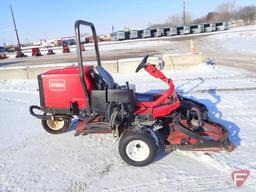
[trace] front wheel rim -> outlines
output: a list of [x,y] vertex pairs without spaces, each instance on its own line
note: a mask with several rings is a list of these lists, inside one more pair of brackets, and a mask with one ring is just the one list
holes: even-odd
[[129,158],[134,161],[143,161],[147,159],[150,153],[150,149],[149,147],[144,141],[140,140],[134,140],[130,142],[129,142],[126,147],[126,153]]
[[52,119],[46,121],[46,122],[49,128],[53,130],[57,131],[63,128],[65,123],[64,120],[50,120]]

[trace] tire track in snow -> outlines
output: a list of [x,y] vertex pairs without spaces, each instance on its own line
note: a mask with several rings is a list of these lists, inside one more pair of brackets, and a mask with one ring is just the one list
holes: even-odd
[[199,77],[183,78],[175,78],[172,80],[177,81],[191,81],[195,80],[199,78],[203,78],[205,80],[230,80],[235,79],[233,80],[244,79],[251,79],[252,81],[256,79],[256,75],[250,74],[238,74],[236,75],[217,76],[213,76],[205,77],[204,78],[199,76]]
[[13,99],[0,97],[0,102],[4,103],[13,104],[25,104],[23,105],[32,104],[29,102],[27,102],[23,100],[19,99]]
[[70,192],[83,192],[87,191],[87,183],[85,182],[80,181],[76,179],[72,179],[71,182],[68,187],[67,191]]
[[[256,90],[256,86],[255,83],[251,83],[251,82],[255,82],[256,80],[256,76],[254,75],[243,75],[239,74],[241,75],[228,76],[212,77],[200,78],[202,77],[194,78],[187,78],[175,79],[175,82],[179,82],[180,85],[176,85],[176,88],[181,88],[184,86],[189,86],[186,84],[192,83],[188,91],[184,90],[182,91],[186,93],[199,92],[203,92],[201,93],[207,92],[211,89],[213,89],[211,83],[212,83],[211,80],[224,80],[224,83],[227,79],[230,83],[233,79],[236,83],[239,80],[244,80],[246,81],[239,86],[239,83],[237,86],[229,87],[231,86],[225,87],[227,86],[222,87],[218,87],[219,85],[220,84],[215,84],[217,85],[213,88],[217,91],[223,91],[221,92],[228,91],[239,91]],[[194,85],[193,84],[193,80],[194,82],[198,80],[200,79],[200,81],[203,81],[203,85],[206,82],[206,88],[203,88],[203,86],[200,90],[201,83]],[[227,82],[225,83],[228,85],[229,85]],[[252,85],[248,84],[248,82]],[[208,82],[209,85],[207,85]]]
[[[89,164],[88,165],[84,171],[83,170],[84,174],[79,176],[79,175],[70,180],[68,186],[67,191],[72,191],[76,192],[83,191],[90,191],[90,187],[97,185],[99,181],[103,179],[106,176],[115,168],[122,166],[122,164],[120,164],[120,159],[118,155],[117,154],[115,146],[116,142],[110,135],[108,137],[104,136],[96,135],[94,136],[90,136],[89,140],[93,140],[94,146],[94,150],[92,151],[96,154],[92,155],[92,154],[88,155],[85,161],[86,162],[94,162]],[[104,156],[109,156],[109,158],[103,159],[99,159],[95,160],[95,155],[100,154],[98,153],[104,153],[103,157]],[[107,146],[109,147],[109,148],[103,152],[102,151],[102,147],[103,148]],[[94,143],[96,142],[97,144]],[[90,145],[92,144],[87,144]]]
[[[231,92],[236,91],[243,91],[256,90],[256,86],[254,87],[249,87],[233,88],[218,88],[214,89],[217,91],[224,92],[233,91]],[[201,89],[189,92],[190,93],[196,93],[194,92],[203,93],[207,92],[212,89],[210,89],[210,88],[208,89]]]
[[39,93],[36,89],[26,90],[21,90],[17,89],[19,90],[11,89],[0,89],[0,92],[7,93],[13,93],[28,94],[39,94]]
[[72,179],[68,187],[68,191],[73,192],[73,191],[76,192],[88,191],[89,188],[98,181],[100,180],[108,174],[111,170],[114,165],[114,161],[113,163],[112,160],[108,160],[110,161],[104,161],[104,165],[103,166],[98,163],[96,163],[93,165],[91,165],[89,170],[86,176],[87,180],[85,181],[83,181],[79,179]]
[[189,175],[183,174],[185,175],[180,175],[176,177],[167,177],[162,179],[149,182],[145,182],[140,184],[130,185],[101,190],[104,192],[121,192],[140,191],[138,192],[160,191],[164,192],[165,191],[185,191],[187,190],[186,186],[190,186],[191,191],[224,191],[231,191],[234,187],[232,181],[228,177],[221,175],[215,175],[203,177],[187,176]]
[[25,148],[30,144],[33,142],[37,141],[39,139],[37,138],[42,138],[41,134],[40,136],[39,136],[28,138],[20,142],[6,148],[0,151],[0,168],[1,170],[1,165],[5,162],[12,156],[16,153]]
[[19,91],[12,90],[4,91],[0,90],[0,102],[10,104],[16,104],[31,105],[31,94],[32,96],[33,94],[33,99],[35,99],[38,97],[34,97],[34,95],[37,96],[38,96],[38,94],[30,93],[32,92],[22,91],[23,92]]

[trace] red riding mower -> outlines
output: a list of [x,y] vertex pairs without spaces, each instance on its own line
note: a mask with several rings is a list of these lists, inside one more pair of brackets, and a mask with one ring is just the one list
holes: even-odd
[[[101,65],[95,28],[93,24],[79,19],[75,24],[76,39],[77,45],[78,66],[74,66],[61,69],[52,70],[44,73],[38,76],[40,99],[41,107],[34,105],[30,107],[30,113],[37,118],[41,119],[43,128],[48,132],[54,134],[64,133],[70,127],[71,119],[75,116],[79,118],[79,122],[76,126],[76,131],[75,136],[81,134],[86,135],[92,133],[112,133],[115,137],[119,138],[119,152],[123,160],[127,163],[136,166],[144,166],[149,164],[154,160],[157,155],[158,149],[163,146],[169,151],[177,149],[181,150],[202,151],[219,151],[224,149],[231,152],[235,146],[229,141],[228,132],[224,127],[217,123],[213,122],[208,118],[206,106],[195,101],[183,97],[176,94],[172,80],[168,78],[152,64],[147,63],[148,54],[137,67],[136,72],[142,69],[146,70],[152,76],[165,82],[170,88],[164,92],[156,94],[147,94],[136,93],[129,87],[129,83],[121,87],[115,83],[112,77]],[[80,25],[90,26],[93,34],[97,63],[96,67],[83,65],[81,48],[80,33]]]

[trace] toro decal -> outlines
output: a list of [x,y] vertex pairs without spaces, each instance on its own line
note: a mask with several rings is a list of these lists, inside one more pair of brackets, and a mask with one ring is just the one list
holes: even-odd
[[50,79],[49,82],[49,90],[52,91],[65,91],[66,89],[66,84],[64,79]]

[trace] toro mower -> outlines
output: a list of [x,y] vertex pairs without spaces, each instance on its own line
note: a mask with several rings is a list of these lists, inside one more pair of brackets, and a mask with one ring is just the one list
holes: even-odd
[[[57,69],[49,71],[39,75],[38,78],[40,101],[41,106],[34,105],[30,107],[30,113],[37,118],[41,119],[43,128],[48,132],[54,134],[58,134],[66,132],[71,125],[72,118],[77,117],[80,121],[75,124],[76,128],[75,135],[85,135],[93,133],[113,133],[114,138],[119,138],[119,151],[120,155],[125,162],[134,166],[144,166],[150,164],[156,157],[160,148],[163,147],[168,151],[176,150],[205,151],[218,151],[222,150],[231,151],[234,149],[234,145],[230,142],[228,131],[221,125],[211,121],[208,117],[208,111],[205,105],[176,94],[174,85],[171,79],[167,78],[156,66],[147,62],[148,55],[143,58],[136,71],[144,70],[152,76],[165,82],[169,87],[167,91],[152,94],[146,93],[136,93],[134,88],[127,83],[121,86],[115,83],[112,76],[101,65],[101,63],[95,28],[93,24],[89,22],[79,20],[75,22],[75,31],[77,48],[78,66],[67,67],[63,69]],[[81,24],[91,28],[93,36],[97,62],[97,67],[84,65],[81,48],[80,31]]]

